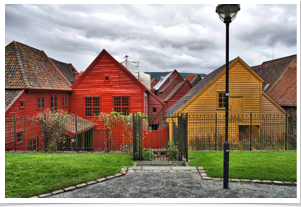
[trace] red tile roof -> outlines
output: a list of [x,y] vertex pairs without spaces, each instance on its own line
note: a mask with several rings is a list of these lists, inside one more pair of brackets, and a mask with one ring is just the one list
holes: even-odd
[[292,62],[296,57],[296,55],[291,55],[293,56],[290,56],[273,60],[264,62],[261,65],[252,67],[253,70],[262,78],[263,78],[264,82],[262,86],[262,88],[265,92],[269,92],[268,91],[276,82],[285,71]]
[[13,103],[21,96],[24,91],[25,90],[16,90],[12,89],[14,90],[5,90],[5,110],[7,110],[11,105]]
[[50,58],[50,59],[60,71],[67,79],[72,85],[77,79],[75,76],[75,74],[78,74],[78,72],[70,62],[69,64],[58,61],[52,58]]
[[274,100],[281,106],[296,106],[297,103],[296,98],[297,84],[296,77],[297,75],[295,61],[297,57],[295,54],[290,56],[281,58],[274,60],[264,62],[258,66],[252,67],[253,70],[264,79],[263,88],[262,86],[263,91],[267,92],[270,97]]
[[18,89],[23,88],[46,89],[73,90],[70,88],[70,84],[62,74],[50,60],[45,52],[14,41],[5,47],[5,88],[14,88]]
[[186,80],[187,78],[190,83],[191,83],[193,79],[194,79],[197,74],[195,74],[187,76]]
[[297,106],[297,68],[295,67],[290,67],[287,71],[279,81],[270,92],[269,95],[271,97],[281,106]]

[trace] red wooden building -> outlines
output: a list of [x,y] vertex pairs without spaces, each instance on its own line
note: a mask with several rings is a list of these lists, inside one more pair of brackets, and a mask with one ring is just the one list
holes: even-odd
[[[61,109],[70,113],[70,96],[72,91],[70,82],[66,78],[54,64],[44,51],[33,48],[15,41],[13,41],[5,47],[5,118],[12,118],[15,113],[17,120],[21,117],[30,116],[42,113],[48,108],[54,110]],[[18,127],[17,134],[17,144],[18,148],[26,146],[35,143],[35,148],[42,137],[39,137],[40,131],[35,129],[36,126],[27,126],[24,120],[22,126]],[[13,122],[6,122],[6,134],[5,141],[7,151],[11,148],[14,141],[14,134],[12,133]]]
[[[176,71],[178,70],[175,70],[160,79],[152,88],[157,96],[159,98],[165,103],[163,109],[160,110],[161,113],[165,113],[168,108],[169,108],[176,102],[184,95],[193,87],[189,81],[188,79],[184,80],[181,75]],[[151,105],[153,100],[154,99],[150,99],[149,105]],[[155,82],[154,78],[152,81]]]
[[129,71],[117,61],[105,50],[103,50],[90,65],[71,87],[73,89],[71,110],[74,114],[76,111],[78,115],[85,118],[91,118],[100,114],[100,112],[109,113],[113,111],[120,112],[125,115],[136,112],[141,112],[145,113],[147,108],[148,102],[147,88]]

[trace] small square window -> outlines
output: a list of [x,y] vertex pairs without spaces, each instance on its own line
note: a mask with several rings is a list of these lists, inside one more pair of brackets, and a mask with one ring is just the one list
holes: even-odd
[[25,108],[25,101],[20,101],[20,107],[18,108]]
[[156,108],[153,108],[153,112],[156,112]]
[[23,138],[23,134],[21,133],[17,133],[17,142],[22,142]]
[[105,80],[109,80],[109,77],[107,76],[106,75]]

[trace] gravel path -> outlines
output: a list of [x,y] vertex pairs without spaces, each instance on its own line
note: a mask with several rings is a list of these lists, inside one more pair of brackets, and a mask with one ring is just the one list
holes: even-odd
[[78,189],[71,191],[58,194],[47,197],[48,198],[297,198],[297,190],[296,186],[287,186],[250,183],[243,184],[234,182],[229,183],[230,190],[223,189],[223,181],[206,180],[202,180],[198,172],[153,172],[141,171],[139,172],[128,172],[126,175]]

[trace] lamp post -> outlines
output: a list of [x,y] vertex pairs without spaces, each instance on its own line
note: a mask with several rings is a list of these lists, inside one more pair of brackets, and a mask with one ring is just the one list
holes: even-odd
[[229,106],[229,24],[230,24],[232,20],[234,20],[237,14],[240,9],[240,5],[238,4],[219,4],[216,8],[216,13],[218,13],[219,17],[226,25],[226,86],[225,99],[226,97],[225,104],[225,112],[226,116],[225,125],[225,132],[224,153],[224,161],[223,182],[223,188],[228,189],[229,189],[229,183],[228,185],[229,175],[229,151],[228,132],[228,128]]

